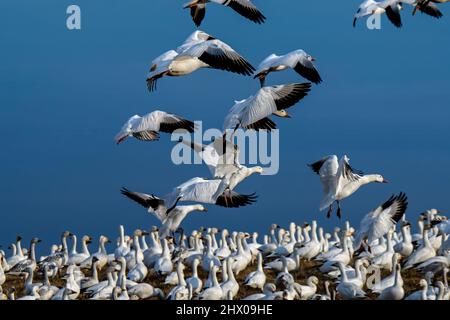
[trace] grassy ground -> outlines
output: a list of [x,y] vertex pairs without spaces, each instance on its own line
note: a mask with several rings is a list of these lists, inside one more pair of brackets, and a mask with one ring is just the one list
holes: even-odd
[[[319,263],[312,261],[302,261],[301,266],[301,270],[293,272],[292,273],[296,281],[301,284],[306,284],[306,279],[310,276],[314,275],[319,279],[318,294],[325,293],[324,282],[331,279],[324,276],[319,270]],[[404,282],[405,296],[419,289],[419,282],[423,277],[420,273],[414,270],[401,271]],[[13,287],[16,289],[16,297],[20,297],[24,295],[24,277],[12,276],[7,276],[7,280],[3,286],[4,293]],[[164,285],[165,277],[161,277],[153,273],[149,273],[145,281],[155,287],[160,288],[167,294],[173,286]],[[261,291],[241,285],[236,300],[255,293],[259,293]],[[256,269],[256,265],[252,265],[235,277],[240,284],[241,284],[249,273]],[[265,270],[267,282],[274,282],[276,277],[276,273],[270,270]],[[64,280],[57,277],[50,280],[52,284],[58,287],[64,286]],[[199,267],[199,277],[203,279],[207,279],[207,274]],[[106,276],[105,270],[101,270],[99,274],[100,281],[105,280]],[[364,288],[368,295],[367,299],[375,299],[377,295],[372,293]],[[34,282],[39,282],[43,281],[43,277],[37,273],[34,278]],[[192,271],[187,267],[185,270],[185,278],[189,277]],[[440,276],[436,275],[435,281],[442,280]],[[89,276],[91,270],[82,270]],[[85,295],[81,294],[79,299],[87,299]],[[383,271],[382,278],[390,273]],[[330,282],[334,288],[333,281]],[[341,299],[338,295],[336,299]],[[219,279],[220,282],[220,274]]]

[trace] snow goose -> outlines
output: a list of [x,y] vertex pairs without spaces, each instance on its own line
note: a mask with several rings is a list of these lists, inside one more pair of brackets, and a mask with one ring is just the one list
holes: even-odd
[[[285,256],[287,265],[288,271],[291,271],[298,270],[300,266],[300,258],[301,258],[299,253],[298,250],[294,250],[293,254],[287,257],[286,258]],[[264,269],[271,269],[275,271],[281,272],[283,269],[283,262],[282,258],[278,258],[265,264]]]
[[264,59],[256,69],[254,78],[259,78],[261,86],[262,88],[264,86],[267,75],[271,72],[281,71],[290,68],[296,71],[300,75],[309,81],[318,84],[322,82],[322,79],[314,65],[315,58],[305,52],[304,50],[299,49],[280,56],[273,54]]
[[311,83],[293,83],[260,88],[256,94],[246,99],[240,101],[236,101],[234,105],[230,110],[224,121],[223,127],[225,132],[229,130],[234,131],[240,128],[244,129],[263,130],[269,130],[276,129],[276,124],[268,117],[273,114],[280,117],[288,118],[291,116],[284,110],[293,106],[307,95],[310,90]]
[[271,242],[266,243],[266,244],[260,246],[258,249],[263,255],[264,256],[266,256],[272,252],[277,248],[277,244],[278,242],[275,235],[275,230],[280,228],[280,226],[276,224],[272,224],[269,230],[270,238]]
[[344,269],[344,265],[341,263],[338,264],[342,276],[340,282],[336,288],[337,291],[342,298],[346,300],[356,299],[360,299],[365,297],[365,293],[358,285],[353,282],[348,280],[347,275]]
[[315,220],[312,222],[311,235],[311,240],[303,244],[296,244],[296,251],[299,255],[301,257],[305,259],[310,260],[316,257],[320,252],[321,244],[317,236],[317,222]]
[[208,212],[207,208],[199,204],[194,204],[196,205],[177,206],[167,214],[167,217],[162,221],[162,225],[159,231],[159,236],[162,238],[169,236],[172,232],[172,235],[180,226],[182,222],[186,217],[189,213],[197,211],[198,212]]
[[13,250],[12,255],[8,258],[7,259],[7,263],[11,268],[15,266],[18,262],[25,260],[26,258],[23,253],[23,251],[21,245],[22,236],[17,236],[16,239],[16,244],[11,244],[10,248]]
[[402,237],[401,241],[397,243],[394,247],[395,252],[399,253],[401,256],[405,257],[405,258],[410,256],[410,255],[413,251],[414,247],[412,243],[411,232],[411,227],[410,223],[403,223],[401,229]]
[[41,242],[41,240],[37,238],[33,238],[30,242],[29,258],[28,256],[28,258],[17,263],[9,270],[10,275],[11,274],[20,274],[24,272],[29,268],[30,268],[35,271],[36,267],[36,257],[35,250],[36,244]]
[[397,265],[400,257],[398,253],[397,253],[393,255],[392,260],[393,269],[390,275],[385,277],[380,281],[376,283],[370,288],[372,292],[379,293],[388,288],[394,286],[396,280],[400,286],[404,285],[403,284],[403,279],[400,272],[398,278],[396,275],[397,269]]
[[299,286],[300,292],[300,300],[308,300],[316,294],[317,290],[317,286],[319,282],[318,278],[314,276],[310,276],[307,280],[307,285],[301,285]]
[[408,205],[407,197],[404,193],[400,193],[397,197],[393,195],[385,202],[374,210],[367,214],[361,221],[360,226],[356,238],[356,246],[359,247],[359,243],[367,238],[369,246],[374,241],[387,234],[390,229],[392,229],[405,213]]
[[229,233],[227,229],[223,229],[221,233],[220,247],[215,251],[215,256],[219,258],[220,259],[226,259],[231,253],[231,251],[228,245],[227,236],[228,238]]
[[123,142],[130,136],[142,141],[152,141],[159,140],[159,132],[170,133],[170,134],[177,130],[182,129],[186,130],[191,133],[194,132],[195,126],[193,122],[185,119],[175,114],[157,110],[143,116],[135,115],[129,118],[115,138],[117,145]]
[[230,257],[233,257],[232,264],[232,268],[233,272],[237,275],[241,272],[246,269],[251,260],[251,256],[249,256],[247,252],[245,252],[244,244],[245,242],[245,236],[243,233],[239,233],[237,240],[237,250],[236,254],[231,255]]
[[401,276],[401,269],[400,264],[396,264],[395,278],[393,286],[387,288],[383,290],[377,299],[380,300],[402,300],[405,294],[402,282],[400,282]]
[[4,263],[3,265],[4,260],[4,256],[2,251],[0,251],[0,286],[2,286],[6,281],[6,277],[4,267]]
[[156,261],[154,266],[154,270],[161,275],[166,275],[172,272],[173,266],[173,264],[171,258],[170,251],[168,246],[168,242],[166,239],[162,239],[162,244],[163,250],[160,258]]
[[46,266],[44,269],[44,282],[42,286],[39,289],[40,300],[50,300],[59,290],[59,288],[55,286],[51,285],[50,281],[49,280],[49,272],[50,266]]
[[355,15],[353,25],[354,27],[356,24],[356,20],[362,17],[375,14],[381,14],[385,13],[388,19],[392,24],[398,28],[402,27],[402,22],[400,12],[402,9],[402,5],[403,1],[397,0],[386,0],[379,2],[369,0],[364,2],[359,8],[357,13]]
[[338,207],[337,210],[337,215],[340,219],[341,215],[340,201],[348,197],[357,191],[362,186],[372,182],[383,183],[387,183],[387,180],[378,174],[364,175],[362,172],[351,167],[349,163],[349,158],[345,155],[338,161],[337,155],[331,155],[309,165],[313,171],[319,175],[323,187],[324,195],[320,204],[320,211],[322,211],[326,208],[328,208],[327,218],[331,216],[333,203],[336,202]]
[[[78,253],[73,251],[69,254],[68,264],[74,264],[78,265],[82,263],[82,262],[90,257],[90,253],[87,246],[89,244],[92,242],[92,237],[86,235],[82,237],[82,252]],[[76,235],[72,234],[72,236],[74,243],[74,248],[76,248]]]
[[443,256],[436,256],[429,259],[420,264],[416,267],[419,271],[426,272],[430,271],[434,273],[437,273],[441,271],[450,266],[450,251],[446,251]]
[[201,300],[218,300],[222,299],[223,293],[222,289],[217,279],[217,273],[218,267],[212,263],[210,265],[210,271],[212,279],[212,286],[206,289],[199,294],[198,299]]
[[119,242],[117,247],[114,252],[115,259],[117,260],[121,257],[124,257],[128,254],[130,250],[125,241],[125,233],[123,225],[120,225],[119,228]]
[[266,297],[271,296],[276,290],[276,286],[272,283],[266,283],[263,288],[262,293],[258,293],[247,296],[242,299],[243,300],[262,300]]
[[128,273],[127,278],[128,279],[135,282],[142,282],[145,278],[147,276],[148,270],[144,263],[143,262],[143,255],[138,253],[140,253],[140,251],[139,250],[135,250],[135,258],[136,264],[131,269]]
[[203,281],[199,278],[198,273],[198,265],[200,264],[200,260],[197,258],[198,259],[194,259],[194,261],[192,265],[192,276],[187,279],[186,280],[187,285],[190,285],[193,293],[197,294],[201,292],[203,284]]
[[92,262],[91,271],[91,275],[90,277],[86,277],[80,280],[80,290],[84,290],[93,286],[99,283],[98,274],[98,259],[95,257],[93,257]]
[[252,288],[258,289],[258,288],[262,290],[266,282],[266,276],[263,269],[262,262],[263,264],[262,254],[258,252],[257,261],[257,270],[252,272],[248,274],[244,281],[244,285],[245,285]]
[[232,268],[234,259],[233,257],[229,257],[226,264],[227,270],[227,277],[228,277],[227,281],[226,281],[221,284],[222,292],[223,292],[222,299],[226,299],[229,298],[230,293],[231,294],[231,298],[234,298],[237,294],[239,290],[239,285],[235,278],[234,273]]
[[269,258],[289,255],[293,252],[295,244],[297,243],[295,236],[296,227],[295,223],[291,223],[290,225],[289,236],[289,240],[287,243],[283,244],[279,244],[278,247],[267,257]]
[[189,8],[192,19],[196,26],[199,27],[204,19],[206,12],[206,7],[207,3],[214,3],[229,7],[242,16],[250,20],[255,23],[260,24],[265,22],[266,18],[254,4],[249,0],[194,0],[184,5],[184,9]]
[[387,234],[387,242],[386,251],[381,254],[377,256],[373,257],[371,261],[372,265],[380,267],[382,269],[386,269],[390,271],[392,271],[393,264],[392,266],[393,254],[394,256],[395,252],[393,247],[392,238],[392,233],[393,235],[394,231],[392,228]]
[[351,256],[349,250],[347,238],[349,237],[349,235],[345,233],[342,240],[343,246],[341,251],[332,257],[326,260],[325,263],[318,269],[323,273],[327,273],[335,270],[339,268],[336,266],[340,263],[341,263],[345,266],[350,262],[351,258]]
[[150,92],[156,90],[156,83],[158,79],[164,76],[181,76],[189,74],[201,68],[211,68],[223,70],[236,73],[243,75],[251,75],[255,69],[252,65],[227,44],[202,31],[194,31],[177,50],[171,50],[166,52],[152,61],[152,65],[147,76],[147,86]]
[[417,10],[436,18],[441,18],[443,15],[439,10],[433,3],[446,3],[450,1],[450,0],[407,0],[403,2],[405,2],[412,5],[415,5],[413,12],[413,16],[415,14]]
[[426,229],[424,229],[423,234],[423,242],[422,246],[416,249],[407,259],[404,264],[403,269],[406,270],[416,266],[417,265],[427,260],[436,256],[436,253],[430,242],[428,238],[428,233]]
[[283,267],[282,271],[278,273],[275,280],[275,284],[278,288],[278,286],[283,286],[284,288],[288,288],[289,286],[290,285],[294,283],[294,278],[289,272],[287,264],[287,260],[286,257],[282,256],[281,258],[282,264],[283,262]]
[[406,300],[428,300],[427,294],[428,290],[428,285],[426,280],[425,279],[421,279],[419,284],[422,289],[414,292],[409,295],[404,299]]
[[168,301],[169,300],[187,300],[189,296],[189,294],[186,281],[185,280],[183,271],[185,267],[184,266],[181,262],[178,262],[176,269],[177,273],[178,281],[178,285],[173,288],[169,293],[167,296]]
[[17,299],[18,300],[40,300],[40,297],[38,292],[39,288],[38,287],[34,287],[30,295],[26,295],[22,297]]

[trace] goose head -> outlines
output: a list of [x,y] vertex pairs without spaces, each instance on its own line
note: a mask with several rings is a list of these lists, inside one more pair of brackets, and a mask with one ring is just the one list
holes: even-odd
[[390,182],[381,175],[377,174],[375,174],[374,177],[374,181],[378,183],[388,183]]

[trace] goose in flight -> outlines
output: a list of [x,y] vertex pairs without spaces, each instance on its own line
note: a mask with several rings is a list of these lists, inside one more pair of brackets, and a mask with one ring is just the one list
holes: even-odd
[[243,195],[229,189],[220,192],[219,188],[221,185],[221,179],[213,179],[209,180],[203,178],[195,177],[182,184],[177,187],[169,194],[162,198],[142,193],[132,192],[125,188],[121,189],[121,193],[126,196],[142,205],[157,216],[161,222],[171,211],[175,209],[179,201],[189,201],[202,203],[215,204],[219,206],[230,208],[236,208],[254,203],[256,198],[255,194]]
[[271,72],[281,71],[290,68],[296,71],[300,75],[309,81],[318,84],[322,82],[322,79],[314,64],[315,58],[308,54],[303,50],[299,49],[280,56],[273,54],[270,55],[260,63],[255,72],[254,78],[259,78],[262,87],[264,87],[266,76]]
[[[443,16],[441,12],[439,10],[434,4],[435,3],[446,3],[450,2],[450,0],[409,0],[410,1],[414,2],[415,8],[414,6],[413,15],[416,13],[417,10],[437,18],[439,18]],[[405,2],[409,3],[408,2],[408,0]]]
[[175,50],[169,50],[153,60],[150,70],[147,76],[147,86],[150,91],[155,91],[157,80],[164,76],[183,76],[191,73],[201,68],[212,68],[227,71],[244,75],[251,75],[255,69],[251,64],[227,44],[202,31],[195,31],[186,39],[184,43]]
[[250,20],[255,23],[260,24],[264,23],[266,18],[250,0],[194,0],[184,5],[184,9],[189,8],[192,19],[196,26],[199,27],[205,16],[206,10],[206,4],[211,2],[225,6],[228,6],[242,16]]
[[284,110],[294,105],[306,96],[310,90],[311,83],[294,83],[292,84],[279,85],[260,88],[256,94],[244,100],[236,101],[234,106],[230,110],[224,121],[223,127],[224,131],[229,130],[235,131],[239,128],[245,129],[262,130],[271,130],[276,128],[276,124],[268,117],[273,114],[280,117],[290,118],[290,115]]
[[157,110],[143,116],[135,115],[129,118],[115,138],[117,145],[123,142],[130,136],[142,141],[152,141],[159,140],[159,132],[172,133],[176,130],[180,129],[184,129],[191,133],[194,131],[195,127],[194,123],[175,114]]
[[388,200],[366,215],[362,220],[360,224],[360,228],[357,234],[355,244],[358,248],[361,241],[367,239],[369,244],[369,245],[374,241],[382,237],[388,233],[404,215],[408,205],[406,194],[401,192],[398,196],[391,196]]
[[414,6],[422,12],[433,17],[438,18],[442,17],[442,14],[436,6],[429,2],[424,5],[417,5],[418,0],[387,0],[379,2],[372,0],[365,0],[360,6],[354,16],[353,25],[355,28],[357,19],[371,15],[377,14],[381,14],[385,13],[389,21],[395,26],[399,28],[402,26],[402,22],[400,12],[403,8],[403,4],[408,4]]
[[362,186],[371,182],[384,183],[389,182],[384,177],[378,174],[374,174],[364,175],[362,172],[351,167],[349,163],[349,158],[345,155],[338,161],[337,155],[331,155],[309,165],[312,170],[319,175],[323,187],[324,195],[320,204],[320,211],[322,211],[328,207],[327,218],[331,216],[333,203],[337,202],[337,215],[340,219],[341,215],[340,201],[348,197],[357,191]]

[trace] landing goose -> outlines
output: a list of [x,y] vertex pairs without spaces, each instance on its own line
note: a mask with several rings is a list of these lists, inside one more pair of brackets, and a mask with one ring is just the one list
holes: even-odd
[[327,217],[330,217],[333,209],[332,206],[335,201],[337,204],[337,215],[340,219],[341,215],[340,201],[348,197],[357,191],[362,186],[372,182],[383,183],[387,183],[387,180],[378,174],[364,175],[362,172],[351,167],[349,163],[349,158],[345,155],[338,161],[337,155],[331,155],[309,165],[314,172],[319,175],[323,188],[324,195],[320,204],[320,211],[321,211],[328,207]]
[[115,138],[116,143],[119,144],[125,141],[130,136],[142,141],[152,141],[159,140],[159,132],[172,133],[176,130],[183,129],[191,133],[194,131],[195,126],[193,122],[185,119],[182,117],[175,114],[157,110],[143,116],[135,115],[129,118]]
[[360,227],[357,234],[355,243],[358,245],[361,241],[367,239],[370,246],[370,244],[374,241],[387,234],[389,230],[395,226],[396,224],[404,215],[408,205],[406,194],[401,193],[397,196],[392,196],[385,202],[374,210],[369,213],[361,220]]
[[162,199],[155,196],[137,192],[132,192],[125,188],[121,189],[122,194],[140,204],[156,215],[160,221],[164,221],[167,214],[174,209],[179,201],[188,201],[212,204],[229,208],[236,208],[254,203],[256,198],[255,194],[246,195],[242,195],[228,188],[223,191],[219,189],[222,183],[222,179],[207,179],[195,177],[173,189],[173,191]]
[[276,129],[276,124],[268,118],[273,114],[280,117],[288,118],[291,116],[284,110],[293,106],[307,95],[310,90],[311,83],[294,83],[265,87],[259,89],[256,94],[246,99],[237,102],[230,110],[224,121],[223,126],[224,131],[230,130],[234,131],[240,128],[244,129],[263,130],[269,130]]
[[280,56],[275,54],[271,54],[260,63],[255,72],[254,78],[259,78],[261,86],[262,88],[264,86],[267,75],[271,72],[275,72],[284,70],[290,68],[309,81],[313,83],[318,84],[322,82],[322,79],[314,64],[315,58],[305,52],[304,50],[299,49]]
[[206,7],[207,3],[214,3],[229,7],[242,16],[250,20],[255,23],[260,24],[265,22],[266,18],[253,3],[249,0],[194,0],[184,5],[184,9],[189,8],[192,19],[196,26],[199,27],[204,19],[206,12]]
[[157,80],[165,76],[183,76],[191,73],[201,68],[212,68],[227,71],[244,75],[251,75],[255,69],[252,65],[231,47],[227,44],[202,31],[196,31],[187,38],[187,40],[176,50],[171,50],[164,53],[152,61],[152,65],[147,76],[147,86],[150,91],[155,91]]

